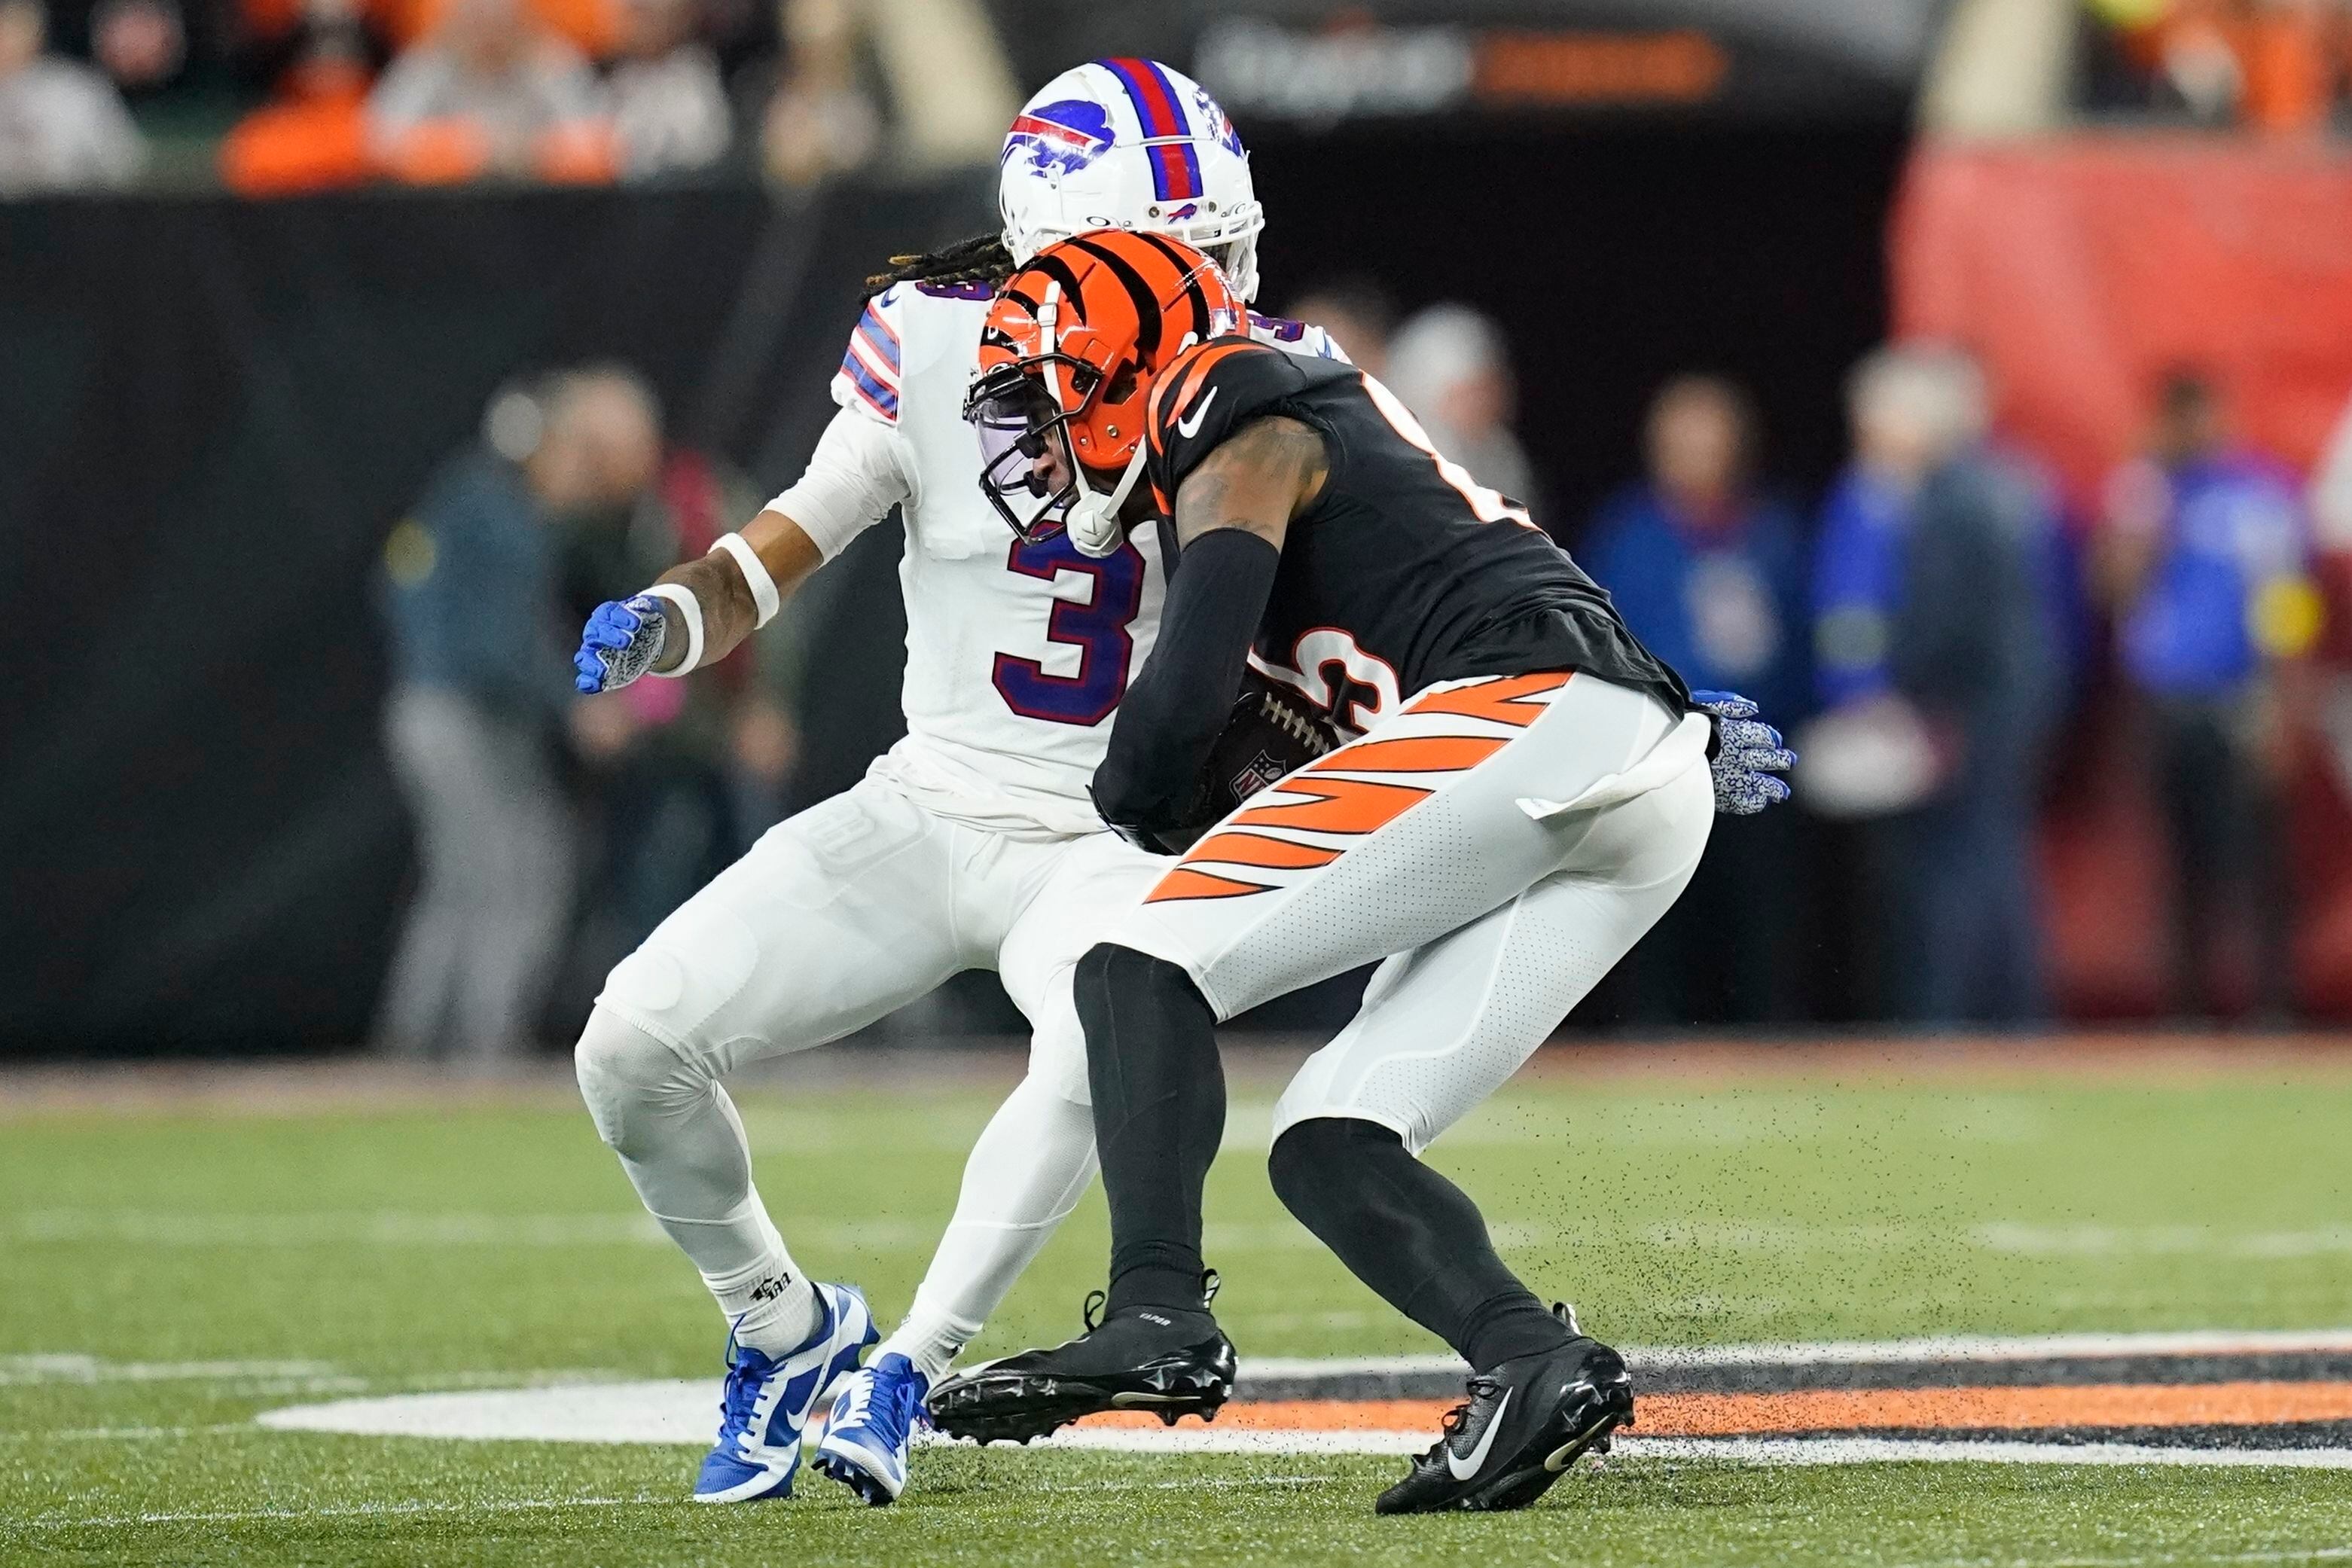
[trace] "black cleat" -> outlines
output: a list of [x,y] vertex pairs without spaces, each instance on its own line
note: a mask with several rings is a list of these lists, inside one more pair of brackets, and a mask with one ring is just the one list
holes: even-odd
[[1633,1383],[1619,1352],[1577,1331],[1572,1310],[1556,1307],[1575,1337],[1556,1350],[1514,1358],[1468,1380],[1469,1399],[1446,1415],[1440,1441],[1415,1460],[1408,1476],[1379,1496],[1375,1511],[1385,1515],[1454,1510],[1508,1510],[1532,1504],[1582,1453],[1594,1448],[1606,1452],[1612,1430],[1633,1423]]
[[[1055,1348],[1031,1351],[995,1362],[940,1384],[929,1395],[926,1405],[934,1427],[954,1438],[1027,1443],[1086,1415],[1115,1409],[1153,1410],[1171,1427],[1187,1412],[1210,1419],[1231,1394],[1236,1373],[1235,1351],[1205,1307],[1191,1310],[1134,1306],[1097,1321],[1102,1292],[1094,1292],[1085,1306],[1087,1332]],[[1213,1295],[1213,1273],[1205,1293]]]

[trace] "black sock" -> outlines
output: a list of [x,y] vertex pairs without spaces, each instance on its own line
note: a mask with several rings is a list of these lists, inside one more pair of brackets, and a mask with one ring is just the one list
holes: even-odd
[[1086,1033],[1097,1149],[1113,1230],[1108,1310],[1141,1305],[1196,1310],[1202,1308],[1201,1207],[1205,1177],[1223,1135],[1225,1092],[1211,1008],[1181,967],[1108,942],[1093,948],[1077,964],[1074,981],[1077,1010]]
[[1470,1199],[1450,1182],[1410,1154],[1394,1131],[1355,1118],[1318,1118],[1294,1124],[1277,1140],[1268,1160],[1273,1186],[1289,1210],[1362,1280],[1395,1308],[1444,1339],[1476,1370],[1568,1342],[1569,1331],[1507,1268],[1493,1249],[1483,1217]]

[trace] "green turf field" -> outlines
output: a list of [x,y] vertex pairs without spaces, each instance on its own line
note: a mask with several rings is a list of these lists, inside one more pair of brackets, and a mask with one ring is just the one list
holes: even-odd
[[[260,1431],[257,1411],[345,1394],[518,1384],[551,1375],[688,1376],[713,1373],[720,1326],[697,1279],[648,1226],[582,1111],[546,1097],[237,1114],[146,1110],[0,1110],[0,1560],[319,1563],[1395,1562],[2030,1563],[2282,1563],[2352,1556],[2352,1471],[1895,1465],[1781,1469],[1637,1459],[1572,1478],[1525,1516],[1376,1521],[1367,1504],[1400,1463],[1387,1458],[926,1452],[907,1501],[872,1516],[816,1478],[793,1503],[718,1511],[677,1504],[695,1456],[674,1447],[437,1442]],[[1606,1339],[1650,1344],[2087,1330],[2322,1327],[2352,1324],[2352,1066],[2265,1063],[2136,1085],[2068,1068],[1897,1081],[1824,1070],[1722,1079],[1544,1075],[1465,1123],[1432,1156],[1482,1201],[1514,1261]],[[993,1090],[970,1082],[950,1089],[761,1088],[744,1096],[765,1196],[805,1266],[866,1286],[886,1321],[906,1303]],[[1233,1130],[1211,1192],[1210,1255],[1227,1280],[1218,1310],[1244,1356],[1373,1354],[1436,1348],[1333,1266],[1269,1196],[1260,1164],[1271,1081],[1237,1082]],[[1012,1299],[981,1352],[1066,1336],[1098,1271],[1106,1232],[1093,1198]]]

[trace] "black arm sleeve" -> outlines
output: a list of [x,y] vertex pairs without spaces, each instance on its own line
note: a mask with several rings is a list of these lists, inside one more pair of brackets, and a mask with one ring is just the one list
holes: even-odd
[[1182,826],[1180,817],[1193,797],[1197,779],[1231,714],[1255,635],[1269,598],[1281,556],[1278,547],[1244,529],[1219,528],[1202,534],[1183,551],[1169,588],[1160,635],[1143,672],[1130,686],[1118,711],[1107,753],[1094,778],[1092,795],[1104,820],[1132,837]]

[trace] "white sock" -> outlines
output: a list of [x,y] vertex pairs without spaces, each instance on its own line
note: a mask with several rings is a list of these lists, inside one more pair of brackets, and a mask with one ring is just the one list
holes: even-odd
[[965,1343],[974,1337],[1022,1272],[1083,1194],[1096,1170],[1091,1109],[1067,1100],[1034,1079],[1024,1079],[992,1119],[969,1156],[957,1207],[906,1320],[876,1353],[902,1353],[929,1377],[937,1382]]
[[720,1274],[704,1273],[705,1281],[731,1326],[738,1343],[775,1358],[804,1345],[823,1318],[813,1284],[799,1269],[778,1239],[772,1248],[742,1268]]
[[982,1323],[955,1319],[919,1294],[900,1326],[875,1350],[874,1360],[893,1352],[904,1355],[932,1385],[941,1381],[962,1347],[981,1331]]

